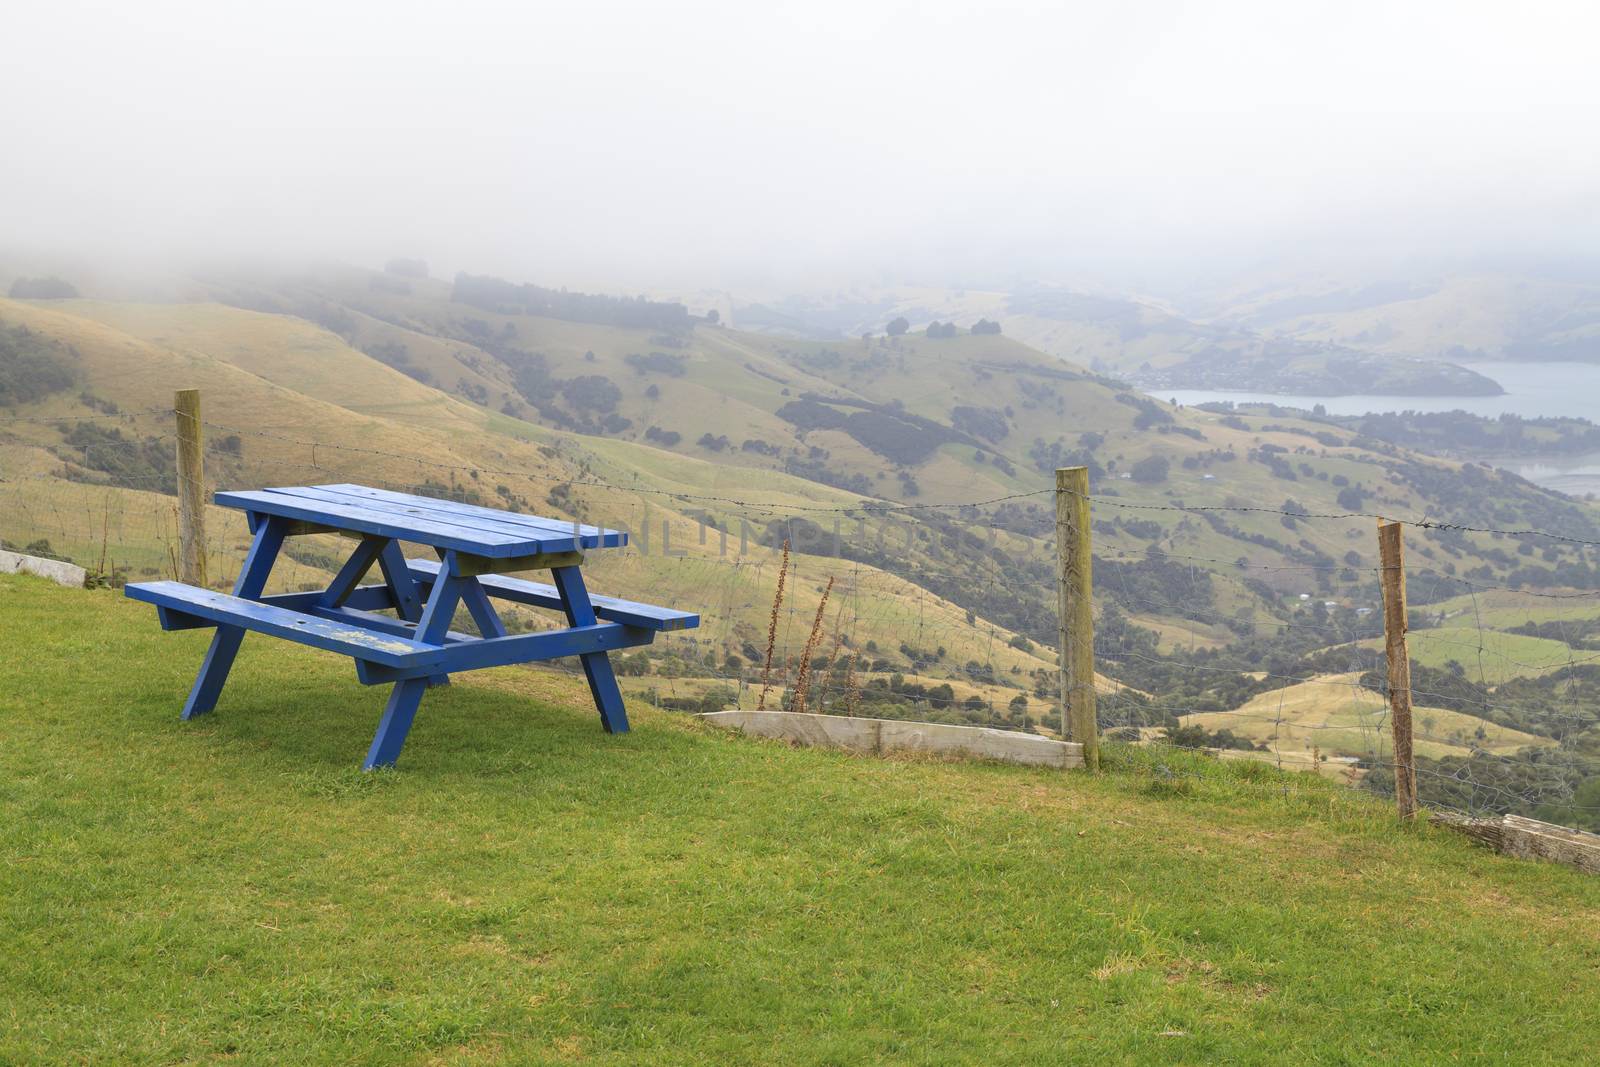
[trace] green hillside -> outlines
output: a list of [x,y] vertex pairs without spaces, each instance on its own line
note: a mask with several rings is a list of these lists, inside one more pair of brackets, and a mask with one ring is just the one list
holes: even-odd
[[[869,699],[875,713],[1046,730],[1055,687],[1056,603],[1051,471],[1075,463],[1091,468],[1102,683],[1104,724],[1156,729],[1191,714],[1229,713],[1296,678],[1373,670],[1379,632],[1372,514],[1559,534],[1533,543],[1488,532],[1416,532],[1409,545],[1418,666],[1456,694],[1451,710],[1539,740],[1581,744],[1573,781],[1600,775],[1588,762],[1600,721],[1569,693],[1585,684],[1584,634],[1539,630],[1546,616],[1463,616],[1460,599],[1516,584],[1531,604],[1574,604],[1598,579],[1581,542],[1600,539],[1595,509],[1489,468],[1426,456],[1345,426],[1281,413],[1219,413],[1174,407],[1004,335],[906,336],[806,342],[715,326],[670,303],[577,294],[482,279],[450,283],[330,266],[287,276],[244,276],[191,282],[183,303],[0,302],[0,323],[30,333],[15,421],[0,427],[8,542],[67,555],[114,579],[169,571],[174,550],[168,400],[178,385],[204,390],[216,485],[358,481],[500,504],[633,530],[635,549],[596,556],[591,569],[605,592],[696,604],[706,625],[633,664],[629,691],[677,706],[714,706],[747,692],[765,657],[782,541],[791,541],[796,569],[773,632],[777,689],[793,677],[828,578],[835,580],[817,662],[820,701]],[[238,516],[222,513],[212,525],[213,576],[225,581],[245,545]],[[318,582],[339,559],[336,540],[299,542],[293,584]]]
[[1597,1017],[1591,977],[1600,960],[1600,888],[1580,872],[1499,858],[1441,830],[1396,827],[1389,807],[1304,776],[1279,777],[1271,768],[1110,749],[1114,770],[1099,777],[989,766],[870,760],[731,737],[640,708],[630,735],[602,735],[574,676],[508,668],[473,676],[430,697],[399,772],[362,775],[355,767],[378,714],[378,694],[355,684],[344,660],[267,640],[248,640],[221,708],[205,722],[180,724],[175,711],[205,644],[204,633],[162,633],[148,611],[108,591],[68,592],[34,579],[0,576],[0,614],[51,656],[7,657],[0,671],[0,918],[9,950],[0,956],[0,1059],[13,1064],[76,1062],[631,1063],[1045,1062],[1071,1055],[1118,1062],[1582,1061]]
[[[1503,474],[1430,458],[1344,429],[1294,417],[1232,416],[1175,408],[1003,336],[904,336],[817,342],[748,333],[716,326],[626,327],[521,314],[502,292],[487,301],[440,281],[408,280],[403,292],[374,272],[329,268],[288,278],[212,286],[220,298],[297,308],[360,342],[369,322],[409,331],[410,373],[446,388],[463,360],[510,389],[504,401],[468,386],[462,395],[554,429],[585,431],[587,447],[602,455],[626,442],[653,446],[618,465],[643,464],[643,477],[670,479],[676,455],[709,462],[720,477],[774,470],[911,505],[984,500],[1043,489],[1056,466],[1086,462],[1097,502],[1096,551],[1138,573],[1116,580],[1140,599],[1120,606],[1160,631],[1173,621],[1249,634],[1295,618],[1276,597],[1310,592],[1353,607],[1373,603],[1371,512],[1481,526],[1524,526],[1590,539],[1600,536],[1595,511]],[[1052,518],[1038,500],[998,508],[909,514],[937,542],[969,535],[1025,562],[1007,564],[1008,596],[991,595],[988,574],[929,585],[941,595],[1039,641],[1051,641],[1054,608],[1047,585]],[[1441,596],[1458,577],[1492,582],[1522,565],[1491,537],[1465,536],[1418,544],[1418,563],[1441,571]],[[1196,595],[1171,596],[1175,576],[1144,560],[1154,551],[1188,559],[1213,577]],[[922,561],[928,569],[958,575],[976,547],[969,546]],[[1576,546],[1540,543],[1553,566],[1585,559]],[[845,541],[859,559],[907,574],[913,561],[882,558]],[[1299,523],[1270,512],[1279,510],[1355,517]],[[457,348],[447,364],[424,358],[442,339]],[[1217,509],[1201,513],[1167,510],[1175,505]]]
[[[406,376],[298,318],[214,305],[138,305],[65,302],[47,307],[0,301],[0,319],[57,344],[71,383],[33,401],[25,418],[0,429],[0,458],[6,472],[0,534],[9,546],[66,556],[115,581],[171,573],[176,545],[169,411],[172,389],[186,385],[202,389],[212,448],[207,471],[216,486],[352,481],[455,495],[632,529],[637,550],[596,555],[589,570],[607,593],[694,603],[704,624],[665,651],[683,659],[668,668],[675,679],[696,673],[737,689],[764,649],[778,575],[778,539],[769,532],[770,512],[741,527],[746,513],[709,500],[690,507],[680,499],[753,497],[806,510],[850,507],[861,497],[794,476],[679,456],[628,441],[577,437],[459,400]],[[775,654],[780,689],[805,642],[821,588],[830,575],[838,579],[829,636],[842,624],[864,672],[921,669],[965,676],[978,663],[1001,720],[1011,699],[1054,666],[1047,653],[1023,649],[1014,632],[867,562],[827,559],[797,552]],[[346,550],[336,537],[297,539],[277,580],[291,589],[324,580]],[[230,582],[248,542],[239,513],[213,508],[208,525],[209,570],[216,585]],[[731,530],[732,550],[724,545],[702,522]],[[538,616],[522,612],[524,625],[542,625]]]

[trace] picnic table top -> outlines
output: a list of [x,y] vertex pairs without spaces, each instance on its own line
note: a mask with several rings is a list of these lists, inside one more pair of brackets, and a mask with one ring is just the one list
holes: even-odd
[[215,504],[444,549],[499,559],[627,545],[626,532],[447,500],[350,484],[331,484],[215,493]]

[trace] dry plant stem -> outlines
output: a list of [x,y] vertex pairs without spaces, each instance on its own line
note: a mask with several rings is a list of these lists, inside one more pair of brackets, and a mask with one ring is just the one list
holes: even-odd
[[825,609],[834,584],[834,578],[830,576],[818,606],[811,631],[803,650],[797,676],[795,690],[790,710],[796,712],[805,712],[810,680],[810,665],[817,646],[820,642]]
[[780,611],[789,561],[790,547],[789,539],[785,539],[782,546],[782,557],[775,596],[770,616],[768,640],[762,677],[762,685],[758,701],[758,710],[764,710],[770,686],[770,678]]
[[858,698],[856,668],[860,654],[853,649],[847,662],[847,671],[845,681],[845,714],[850,717],[854,717]]
[[844,634],[842,627],[844,605],[842,601],[836,612],[834,627],[834,639],[828,662],[828,669],[831,684],[831,676],[836,670],[839,663],[841,649],[843,648]]

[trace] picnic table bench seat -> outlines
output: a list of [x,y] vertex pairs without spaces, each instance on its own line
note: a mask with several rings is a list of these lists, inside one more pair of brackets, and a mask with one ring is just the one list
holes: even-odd
[[[698,614],[592,593],[590,598],[597,616],[608,621],[665,632],[695,627],[699,620]],[[553,585],[497,575],[480,577],[481,588],[490,596],[534,607],[561,609],[560,591]],[[412,577],[422,586],[431,587],[441,567],[439,562],[414,558],[407,561]]]
[[[217,493],[213,502],[244,510],[254,539],[232,595],[170,581],[126,585],[126,596],[155,605],[163,629],[216,628],[211,644],[182,714],[185,719],[213,711],[244,633],[250,630],[352,657],[361,683],[394,685],[365,764],[368,769],[395,763],[424,690],[460,671],[578,656],[606,732],[626,732],[626,712],[607,652],[652,642],[656,634],[694,627],[700,621],[695,613],[588,593],[580,570],[584,551],[625,546],[626,532],[349,484]],[[286,538],[331,531],[355,539],[351,555],[325,590],[263,595],[269,574]],[[492,598],[561,612],[567,626],[511,635],[492,606]],[[407,558],[400,549],[401,541],[433,548],[439,560]],[[451,630],[452,618],[464,605],[477,628],[477,635]],[[505,571],[549,570],[553,585],[505,576]],[[361,584],[375,566],[382,571],[382,583]]]
[[128,597],[155,605],[164,630],[195,628],[199,626],[232,625],[391,667],[408,667],[436,663],[443,657],[443,648],[424,645],[392,634],[387,635],[261,601],[247,599],[174,581],[127,584],[124,591]]

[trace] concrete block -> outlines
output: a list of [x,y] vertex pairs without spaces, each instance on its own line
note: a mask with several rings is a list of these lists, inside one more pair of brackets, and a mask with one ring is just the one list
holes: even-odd
[[87,576],[85,569],[69,563],[7,551],[0,551],[0,573],[26,573],[49,579],[69,588],[84,588]]
[[704,713],[700,717],[712,725],[756,736],[785,740],[809,746],[841,748],[876,755],[892,752],[918,752],[947,757],[993,760],[1025,765],[1067,768],[1082,766],[1081,744],[1052,740],[1032,734],[978,727],[776,711],[738,711]]
[[1430,819],[1436,824],[1447,826],[1507,855],[1525,859],[1538,859],[1560,863],[1600,875],[1600,835],[1514,815],[1507,815],[1491,819],[1476,819],[1452,813],[1435,813]]

